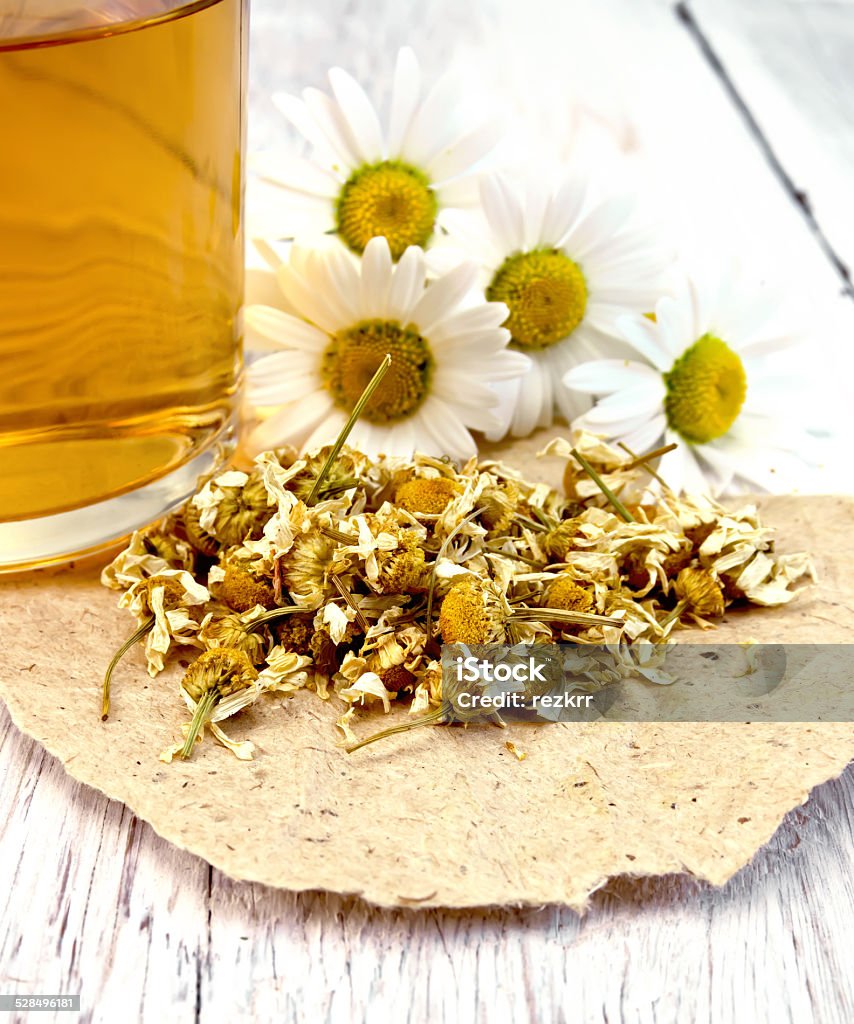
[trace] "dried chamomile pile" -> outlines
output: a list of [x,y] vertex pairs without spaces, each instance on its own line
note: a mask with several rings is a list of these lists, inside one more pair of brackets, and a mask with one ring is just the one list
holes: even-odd
[[626,646],[641,641],[664,643],[681,623],[711,625],[733,601],[778,606],[794,597],[793,583],[813,574],[808,556],[774,554],[772,529],[762,526],[753,505],[729,512],[708,498],[676,498],[655,476],[652,453],[638,457],[582,433],[573,446],[558,439],[543,454],[566,456],[565,494],[527,480],[500,463],[472,460],[463,466],[429,457],[372,459],[339,444],[302,457],[290,449],[266,452],[246,471],[226,467],[205,480],[185,507],[156,526],[139,532],[102,573],[103,584],[123,592],[118,604],[133,614],[138,626],[114,658],[105,677],[103,715],[108,715],[110,679],[118,660],[134,643],[143,642],[150,675],[157,675],[174,648],[199,650],[179,685],[190,714],[184,737],[160,757],[188,756],[207,730],[242,759],[252,757],[252,742],[231,740],[220,723],[266,694],[309,689],[341,706],[337,724],[347,744],[357,741],[352,728],[358,711],[390,710],[393,702],[406,703],[414,721],[442,719],[441,643],[550,642]]

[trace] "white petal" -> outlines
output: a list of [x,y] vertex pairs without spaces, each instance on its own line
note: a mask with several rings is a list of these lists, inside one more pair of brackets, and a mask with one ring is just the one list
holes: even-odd
[[387,240],[383,237],[379,236],[370,240],[365,248],[361,263],[360,315],[364,318],[385,318],[388,314],[388,297],[392,282],[393,265]]
[[520,199],[507,179],[497,174],[482,179],[480,186],[480,194],[484,212],[491,228],[497,239],[503,252],[508,255],[523,248],[525,237],[524,213]]
[[664,413],[654,417],[640,427],[623,435],[621,439],[626,446],[638,455],[642,454],[651,449],[659,443],[665,432],[666,420]]
[[676,444],[677,448],[661,457],[657,471],[659,475],[672,490],[679,495],[683,490],[685,477],[686,445],[680,436],[666,428],[664,440],[666,444]]
[[275,106],[306,140],[316,149],[324,151],[328,154],[334,153],[325,135],[305,103],[297,97],[286,93],[273,93],[272,101]]
[[449,119],[449,112],[455,109],[459,99],[459,84],[450,75],[445,75],[437,81],[425,99],[414,113],[402,143],[400,155],[407,162],[421,168],[426,168],[438,152],[453,139],[453,129]]
[[632,215],[633,203],[629,198],[616,197],[601,204],[580,219],[564,243],[563,248],[572,259],[583,264],[586,258],[595,255],[604,246],[610,245],[614,235],[626,226]]
[[422,334],[427,335],[437,322],[447,317],[449,313],[455,310],[474,286],[478,276],[478,267],[472,263],[464,263],[437,280],[429,284],[413,309],[411,318]]
[[248,445],[251,450],[258,452],[289,444],[299,447],[317,423],[327,415],[332,406],[332,399],[325,390],[320,390],[308,394],[298,401],[285,406],[278,412],[254,429],[248,440]]
[[360,162],[352,134],[338,106],[329,96],[315,88],[308,88],[303,91],[303,98],[306,108],[314,119],[326,142],[328,148],[334,152],[345,168],[356,168]]
[[512,419],[510,429],[513,436],[528,436],[537,426],[550,424],[552,416],[552,397],[547,375],[543,371],[537,360],[533,358],[530,371],[522,381]]
[[[305,452],[311,452],[335,442],[346,421],[346,415],[339,409],[334,409],[323,418],[300,444],[301,449]],[[352,434],[350,439],[352,444]]]
[[618,319],[616,326],[620,333],[630,346],[647,359],[654,367],[663,372],[667,371],[672,367],[673,358],[663,347],[659,338],[654,324],[646,318],[641,316],[625,316]]
[[250,403],[257,407],[277,406],[296,401],[307,393],[318,389],[319,381],[315,363],[299,372],[294,366],[293,353],[274,353],[257,360],[246,371],[246,396]]
[[655,308],[656,316],[657,336],[664,348],[675,358],[696,342],[699,336],[694,334],[694,319],[692,307],[667,296],[658,301]]
[[648,365],[624,360],[611,359],[584,363],[572,369],[564,376],[563,381],[566,386],[575,390],[594,395],[608,395],[625,388],[630,388],[639,383],[648,381],[661,383],[662,393],[664,388],[660,375],[656,374]]
[[422,250],[415,246],[410,246],[406,250],[394,269],[393,277],[387,300],[388,318],[410,323],[412,310],[423,291],[426,270]]
[[449,456],[459,460],[466,459],[477,453],[477,448],[471,435],[461,422],[454,409],[447,403],[431,395],[423,407],[423,422],[434,443],[432,454]]
[[269,306],[253,305],[245,309],[245,323],[248,328],[275,343],[279,347],[290,349],[297,349],[307,352],[322,352],[328,343],[328,336],[306,321]]
[[578,218],[585,200],[585,189],[573,180],[567,180],[552,194],[547,204],[543,218],[542,243],[562,249],[565,240]]
[[531,184],[526,192],[524,212],[525,228],[525,235],[523,245],[526,251],[541,247],[543,236],[543,224],[547,203],[547,195],[541,186]]
[[490,302],[477,305],[451,314],[436,324],[431,332],[431,341],[438,341],[477,331],[491,331],[501,326],[507,318],[508,314],[507,308],[504,304]]
[[457,177],[474,166],[494,149],[501,137],[501,126],[496,122],[490,122],[470,131],[444,148],[425,166],[431,181],[441,182]]
[[318,196],[331,199],[337,196],[341,188],[341,181],[332,173],[314,162],[292,154],[278,150],[251,154],[247,160],[250,171],[293,192]]
[[365,163],[375,163],[383,157],[383,143],[380,122],[373,105],[359,83],[343,69],[335,67],[329,71],[329,78],[335,97],[348,124],[354,143],[356,155]]
[[394,77],[388,143],[386,157],[393,159],[399,156],[418,104],[421,88],[421,77],[418,62],[412,49],[408,47],[404,47],[399,50]]

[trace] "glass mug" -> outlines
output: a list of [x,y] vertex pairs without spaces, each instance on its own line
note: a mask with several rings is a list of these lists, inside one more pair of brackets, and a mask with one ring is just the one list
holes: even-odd
[[242,217],[247,0],[91,0],[0,0],[0,119],[3,143],[0,159],[0,570],[44,565],[107,546],[185,499],[235,421],[242,364],[240,313],[243,287]]

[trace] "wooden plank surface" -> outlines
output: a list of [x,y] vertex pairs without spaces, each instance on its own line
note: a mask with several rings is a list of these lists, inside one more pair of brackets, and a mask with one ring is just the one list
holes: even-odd
[[7,882],[0,891],[0,915],[5,925],[0,946],[0,986],[5,991],[81,992],[85,1020],[220,1021],[545,1021],[710,1022],[848,1022],[854,1015],[849,952],[854,866],[851,838],[854,768],[818,789],[805,809],[791,813],[771,843],[730,883],[718,891],[682,877],[640,881],[616,880],[596,895],[586,917],[553,906],[531,911],[391,912],[327,894],[294,895],[230,880],[167,843],[115,803],[69,779],[49,754],[14,729],[4,711],[0,714],[1,804],[12,811],[0,829],[0,867]]
[[[854,770],[820,788],[803,811],[794,812],[750,866],[720,891],[679,878],[639,883],[617,881],[597,895],[585,919],[564,910],[392,913],[328,895],[296,896],[231,881],[162,841],[120,806],[69,779],[49,756],[10,725],[4,710],[0,716],[0,792],[6,813],[0,829],[0,867],[7,882],[1,893],[0,991],[81,991],[84,1021],[360,1021],[797,1021],[848,1022],[854,1018],[851,971]],[[262,145],[279,133],[266,97],[271,89],[321,83],[323,67],[339,62],[380,86],[396,46],[415,44],[430,75],[453,60],[509,107],[519,100],[507,83],[543,82],[543,67],[550,67],[555,94],[571,87],[589,116],[582,124],[599,126],[628,150],[635,174],[677,234],[741,250],[758,266],[776,266],[778,253],[816,307],[830,313],[839,338],[850,336],[854,314],[841,277],[713,65],[671,5],[659,0],[606,0],[598,3],[491,0],[472,6],[437,0],[415,5],[383,0],[319,0],[296,4],[254,0],[252,135]],[[720,50],[757,121],[772,137],[782,165],[811,192],[820,226],[846,259],[852,233],[829,231],[841,190],[818,164],[840,167],[837,124],[807,133],[827,112],[817,89],[791,86],[785,118],[763,113],[764,94],[755,86],[764,22],[744,22],[748,8],[789,41],[768,60],[762,80],[780,82],[800,17],[817,37],[809,55],[791,49],[808,78],[829,62],[820,47],[839,46],[849,5],[696,0],[689,10]],[[809,139],[808,169],[780,141],[789,122],[793,139]],[[833,96],[850,80],[843,60],[833,67]],[[548,59],[520,42],[537,39]]]
[[854,264],[854,191],[851,186],[854,173],[854,91],[851,87],[851,70],[854,65],[854,5],[846,0],[749,0],[691,0],[685,5],[723,65],[777,159],[804,203],[815,215],[817,226],[837,254],[847,272]]

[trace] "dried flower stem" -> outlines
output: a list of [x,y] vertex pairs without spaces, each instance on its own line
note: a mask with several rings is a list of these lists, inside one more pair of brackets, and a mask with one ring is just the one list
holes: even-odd
[[303,612],[306,613],[311,610],[294,605],[271,609],[247,624],[245,628],[247,633],[251,633],[257,631],[261,626],[277,620],[291,614]]
[[382,362],[355,405],[346,423],[342,429],[315,481],[305,505],[311,506],[316,502],[324,481],[359,417],[388,370],[392,362],[390,354],[386,354]]
[[209,718],[217,701],[217,694],[215,690],[209,690],[197,702],[188,730],[184,745],[179,755],[183,760],[190,757],[197,738],[205,723]]
[[676,449],[678,445],[673,443],[652,451],[642,456],[638,456],[627,446],[622,442],[618,442],[620,448],[632,457],[632,461],[622,468],[627,469],[632,469],[638,466],[642,467],[669,492],[672,490],[666,482],[650,464],[648,460],[660,456]]
[[349,591],[339,577],[335,574],[330,574],[330,579],[342,597],[348,605],[355,613],[357,624],[363,633],[367,633],[370,627],[368,622]]
[[347,544],[351,544],[358,539],[351,535],[337,530],[331,527],[321,526],[320,531],[323,535],[339,543]]
[[137,643],[151,631],[155,623],[155,616],[150,616],[140,624],[136,631],[128,637],[115,653],[106,671],[103,683],[102,710],[101,718],[103,722],[108,719],[110,708],[110,687],[112,674],[117,664],[128,650]]
[[443,702],[438,708],[414,721],[383,730],[345,748],[347,754],[352,753],[376,741],[392,735],[403,733],[419,727],[440,723],[446,720],[451,709],[448,703]]
[[685,599],[681,599],[677,604],[663,619],[659,620],[659,626],[664,628],[681,616],[682,612],[686,610],[690,602]]
[[542,620],[555,621],[581,625],[597,625],[620,626],[624,625],[623,620],[592,613],[567,611],[563,609],[544,607],[537,608],[524,608],[514,609],[509,617],[517,621],[538,621]]
[[621,518],[626,522],[634,522],[636,521],[617,497],[614,493],[604,482],[585,457],[580,454],[576,449],[572,449],[571,454],[583,469],[597,485],[612,506]]

